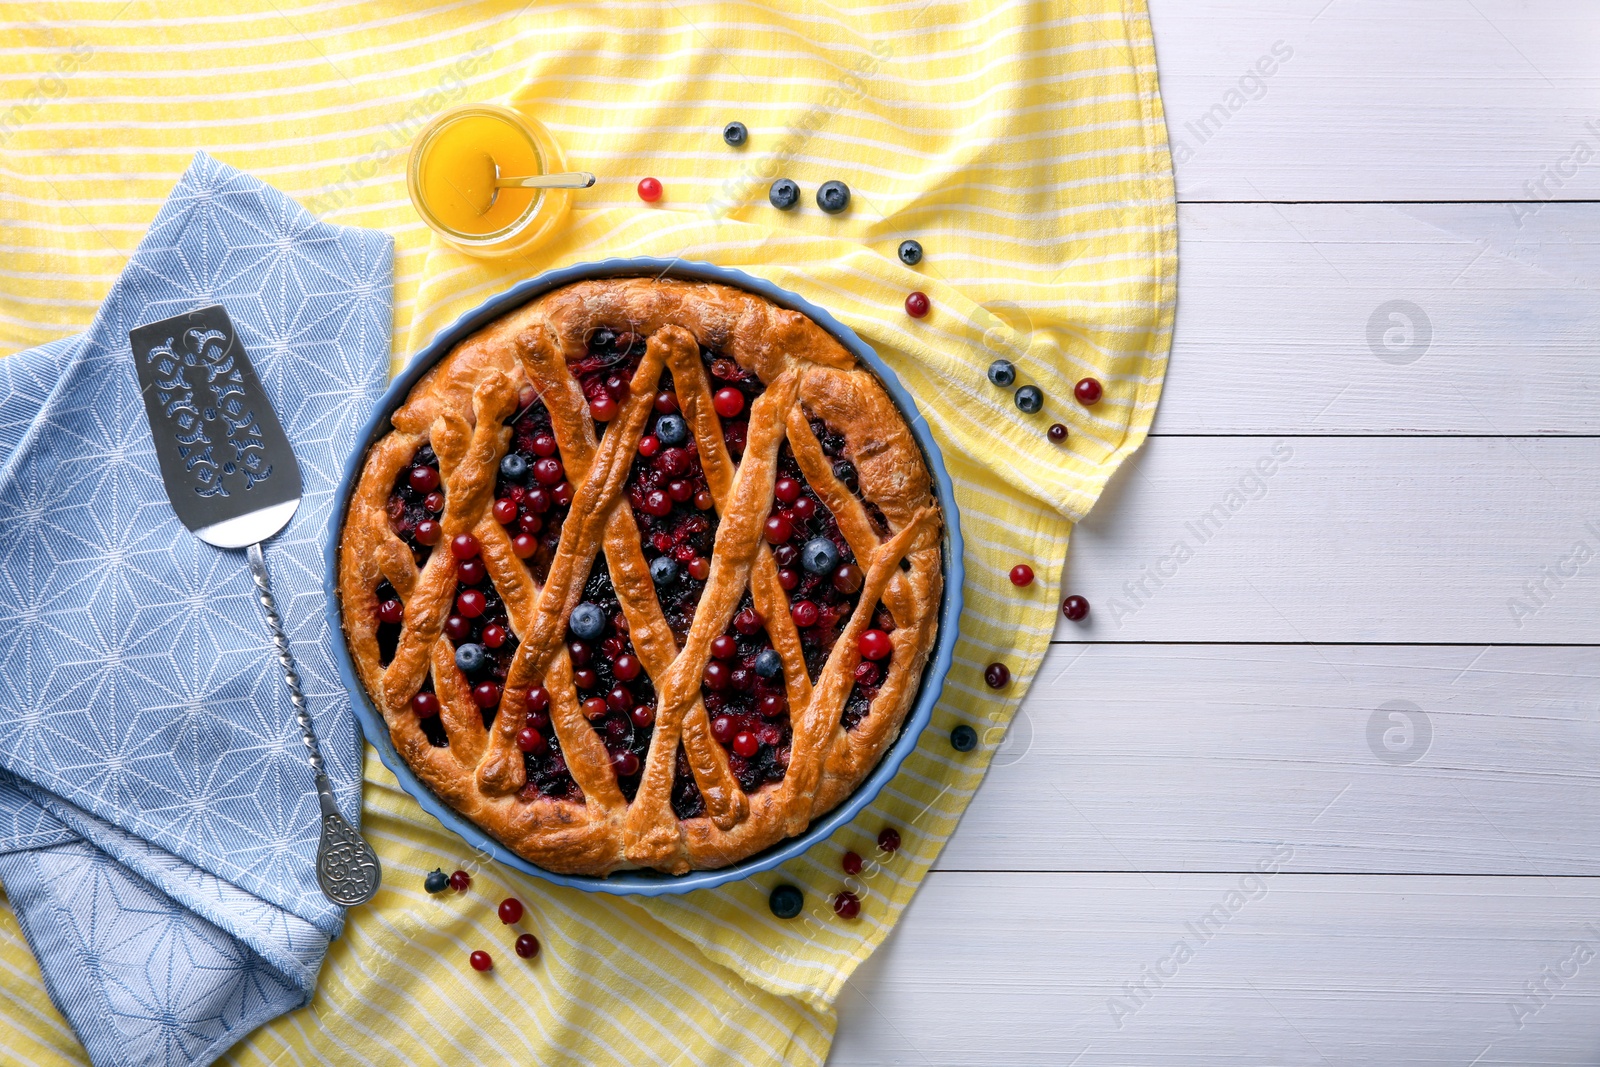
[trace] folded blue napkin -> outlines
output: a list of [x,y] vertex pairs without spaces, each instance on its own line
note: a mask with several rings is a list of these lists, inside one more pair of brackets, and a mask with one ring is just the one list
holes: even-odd
[[320,893],[313,865],[321,820],[312,777],[243,553],[215,549],[182,527],[167,500],[130,353],[129,329],[214,302],[226,307],[301,463],[304,498],[290,526],[264,546],[276,594],[341,810],[356,824],[360,807],[359,734],[335,665],[322,609],[322,553],[340,470],[387,378],[392,308],[392,241],[384,234],[322,224],[284,195],[201,153],[182,177],[86,333],[0,361],[0,876],[53,997],[97,1065],[197,1065],[210,1063],[255,1026],[309,1001],[330,938],[341,931],[343,913]]

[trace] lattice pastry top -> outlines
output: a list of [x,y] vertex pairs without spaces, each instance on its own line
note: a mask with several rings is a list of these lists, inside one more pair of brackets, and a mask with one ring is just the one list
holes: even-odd
[[675,872],[728,865],[804,828],[851,794],[897,736],[934,642],[942,583],[941,521],[922,456],[905,422],[876,378],[810,319],[741,290],[710,284],[631,278],[578,283],[551,292],[466,339],[419,382],[368,456],[342,532],[339,576],[345,632],[361,678],[403,758],[439,797],[524,857],[553,871],[599,875],[630,866]]

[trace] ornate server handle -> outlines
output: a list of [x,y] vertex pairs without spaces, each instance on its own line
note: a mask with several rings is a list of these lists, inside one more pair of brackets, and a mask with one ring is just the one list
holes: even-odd
[[273,598],[261,544],[249,545],[247,553],[258,595],[280,663],[315,778],[322,818],[322,826],[317,855],[317,872],[319,884],[329,899],[343,906],[354,906],[367,902],[375,895],[381,878],[381,869],[376,854],[338,810],[286,636]]

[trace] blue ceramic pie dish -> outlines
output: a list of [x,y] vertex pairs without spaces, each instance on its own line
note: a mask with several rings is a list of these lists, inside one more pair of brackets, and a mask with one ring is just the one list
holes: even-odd
[[650,870],[622,870],[605,877],[565,875],[548,871],[518,855],[435,796],[394,749],[386,723],[365,693],[344,640],[337,579],[337,556],[342,520],[325,548],[325,610],[339,668],[366,738],[403,787],[422,807],[479,852],[509,866],[557,884],[589,891],[652,896],[714,887],[774,868],[826,838],[866,807],[897,772],[927,726],[951,664],[962,604],[963,546],[951,483],[938,447],[913,398],[874,350],[829,314],[792,293],[739,271],[691,261],[640,258],[607,260],[549,271],[492,297],[435,335],[379,400],[343,470],[334,515],[345,516],[369,448],[390,429],[389,417],[428,370],[468,336],[548,291],[586,279],[625,276],[667,276],[739,287],[809,317],[875,372],[906,419],[923,452],[942,511],[944,582],[937,638],[914,703],[897,738],[873,771],[842,804],[814,821],[805,832],[724,868],[694,871],[676,876]]

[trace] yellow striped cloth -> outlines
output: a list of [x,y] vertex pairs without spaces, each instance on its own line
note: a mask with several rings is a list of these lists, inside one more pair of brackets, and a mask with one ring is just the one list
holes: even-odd
[[[474,858],[407,797],[368,751],[366,825],[388,875],[376,902],[351,913],[311,1006],[258,1029],[224,1058],[232,1063],[822,1063],[834,1033],[833,1001],[853,970],[885,937],[953,829],[1049,643],[1067,537],[1120,461],[1142,442],[1155,409],[1170,340],[1176,264],[1173,189],[1148,21],[1141,0],[815,2],[511,2],[452,0],[427,7],[325,0],[161,4],[114,0],[52,4],[3,6],[0,78],[0,351],[15,351],[83,328],[196,147],[286,190],[328,221],[383,228],[396,237],[395,356],[399,362],[463,309],[543,268],[618,255],[686,256],[759,274],[831,310],[878,350],[914,393],[945,451],[967,538],[967,608],[954,666],[931,727],[901,773],[858,820],[785,869],[719,890],[644,902],[561,890]],[[430,116],[458,101],[511,98],[554,130],[573,166],[602,174],[557,242],[510,264],[472,261],[434,244],[405,197],[405,146]],[[84,1054],[48,999],[10,911],[0,911],[0,1046],[28,1064],[82,1063]],[[545,950],[531,966],[515,958],[492,905],[506,894],[522,898]],[[1025,417],[983,373],[1002,354],[1048,397],[1043,413]],[[472,892],[426,897],[421,876],[439,864],[473,871]],[[782,880],[806,889],[806,912],[787,924],[770,916],[765,897]],[[810,204],[812,190],[833,177],[851,185],[852,209],[830,218]],[[808,194],[800,210],[780,215],[765,202],[775,176],[794,178]],[[1071,402],[1073,381],[1089,374],[1105,382],[1106,398],[1092,410]],[[860,920],[838,921],[828,898],[847,885],[864,898]],[[994,659],[1009,663],[1015,681],[998,694],[983,686],[982,668]],[[947,739],[960,721],[979,727],[979,751],[959,755]],[[632,188],[647,173],[666,186],[660,205],[642,205]],[[909,290],[928,292],[934,311],[918,322],[901,309]],[[719,130],[736,118],[751,129],[746,149],[726,148]],[[894,254],[904,237],[922,241],[927,259],[909,269]],[[892,858],[876,853],[876,833],[892,824],[905,842]],[[489,977],[467,970],[466,953],[481,946],[498,961]],[[845,878],[838,861],[847,849],[869,858],[861,878]],[[1036,583],[1019,591],[1005,575],[1019,561],[1035,568]],[[1054,420],[1071,427],[1064,447],[1044,437]]]

